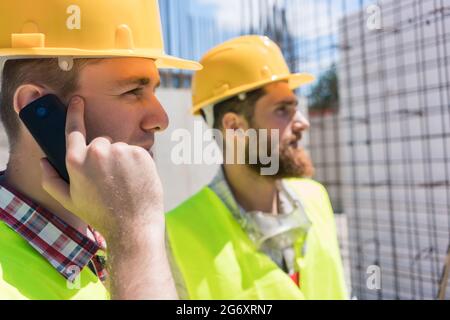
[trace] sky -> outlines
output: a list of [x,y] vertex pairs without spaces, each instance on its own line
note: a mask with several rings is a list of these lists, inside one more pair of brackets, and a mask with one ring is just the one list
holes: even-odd
[[[242,25],[243,16],[249,17],[250,13],[244,8],[253,3],[253,16],[258,17],[261,9],[261,3],[267,1],[271,4],[286,5],[289,32],[296,38],[300,56],[299,71],[311,72],[316,74],[326,70],[336,59],[336,55],[331,50],[338,51],[336,46],[339,22],[343,15],[343,5],[345,1],[346,14],[358,11],[362,3],[367,4],[375,2],[366,0],[239,0],[159,0],[162,8],[162,18],[165,28],[166,48],[169,53],[192,59],[199,60],[203,54],[211,48],[224,41],[239,35]],[[318,48],[322,48],[321,52],[317,52]]]
[[[290,25],[293,26],[290,31],[296,36],[302,36],[313,37],[322,35],[330,32],[329,19],[328,14],[331,9],[333,19],[335,23],[343,15],[343,0],[268,0],[269,5],[276,4],[283,5],[283,2],[289,9]],[[253,3],[254,12],[255,16],[259,14],[259,8],[260,0],[191,0],[193,3],[192,12],[199,14],[214,16],[221,28],[234,29],[240,25],[240,18],[242,13],[243,3]],[[360,6],[360,0],[344,0],[347,12],[357,11]],[[298,21],[314,19],[314,23],[319,27],[316,31],[309,28],[305,28]],[[333,23],[333,29],[338,24]],[[374,1],[362,1],[368,3],[370,3]]]

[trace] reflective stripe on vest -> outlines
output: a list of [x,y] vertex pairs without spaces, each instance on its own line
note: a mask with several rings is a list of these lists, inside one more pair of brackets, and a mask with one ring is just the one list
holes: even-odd
[[296,248],[298,254],[297,265],[301,275],[301,291],[294,283],[288,275],[284,272],[267,256],[258,251],[226,207],[212,190],[206,188],[167,215],[167,228],[173,255],[183,277],[190,298],[195,300],[246,299],[276,300],[281,299],[346,299],[347,295],[341,259],[337,241],[334,217],[328,196],[324,188],[316,182],[306,179],[286,181],[302,200],[307,214],[313,225],[307,237],[307,250],[304,256],[300,258],[300,247]]

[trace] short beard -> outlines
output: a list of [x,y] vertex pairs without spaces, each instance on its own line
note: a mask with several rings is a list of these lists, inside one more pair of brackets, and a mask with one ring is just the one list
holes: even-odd
[[[298,178],[313,178],[315,171],[311,158],[305,149],[301,147],[293,148],[291,144],[285,143],[280,145],[279,150],[279,171],[274,175],[266,176],[275,180]],[[258,161],[256,164],[250,164],[247,161],[247,166],[254,172],[261,176],[262,168],[267,168],[271,165],[263,164],[259,161],[259,157],[257,157]],[[247,160],[249,159],[248,155],[250,155],[249,145],[247,143],[246,150]],[[271,145],[269,141],[268,146]]]
[[315,175],[315,170],[311,159],[308,153],[303,147],[293,148],[289,145],[284,145],[280,147],[280,169],[277,175],[277,179],[302,178],[311,178]]

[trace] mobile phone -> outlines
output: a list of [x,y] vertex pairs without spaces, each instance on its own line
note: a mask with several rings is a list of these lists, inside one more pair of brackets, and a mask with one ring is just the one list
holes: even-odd
[[67,114],[67,108],[56,95],[49,94],[34,101],[22,109],[19,115],[20,118],[47,157],[50,163],[64,180],[69,183],[69,177],[66,166],[66,143],[65,130]]

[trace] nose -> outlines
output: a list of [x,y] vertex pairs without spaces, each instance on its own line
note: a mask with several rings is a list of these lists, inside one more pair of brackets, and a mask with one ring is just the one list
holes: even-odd
[[154,95],[151,99],[150,104],[146,109],[146,114],[142,121],[141,126],[142,130],[147,131],[154,131],[159,132],[163,131],[167,129],[169,125],[169,119],[167,114],[163,107],[157,98]]
[[300,132],[304,131],[309,130],[310,126],[310,123],[302,113],[298,110],[295,117],[293,124],[293,131],[296,132]]

